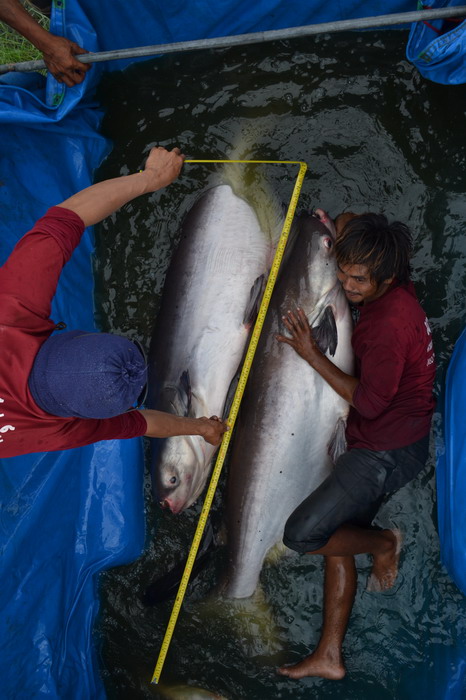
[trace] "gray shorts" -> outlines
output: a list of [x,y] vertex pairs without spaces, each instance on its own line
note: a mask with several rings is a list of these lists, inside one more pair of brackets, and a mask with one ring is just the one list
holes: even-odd
[[384,451],[376,451],[360,448],[354,448],[339,457],[331,475],[295,509],[286,523],[283,541],[286,546],[301,553],[314,551],[324,546],[338,527],[346,523],[367,527],[371,524],[384,499],[385,494],[396,491],[418,475],[425,465],[428,456],[429,444],[429,434],[422,439],[406,447]]

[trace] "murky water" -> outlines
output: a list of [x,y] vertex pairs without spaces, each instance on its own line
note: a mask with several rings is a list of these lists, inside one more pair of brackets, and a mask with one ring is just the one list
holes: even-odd
[[[99,179],[138,170],[147,145],[179,146],[192,158],[228,158],[240,133],[250,141],[250,159],[306,160],[308,167],[299,207],[321,206],[334,215],[342,211],[381,211],[410,225],[415,235],[414,277],[419,297],[432,323],[439,368],[436,390],[440,391],[452,346],[464,326],[466,279],[466,186],[466,92],[464,87],[445,87],[424,81],[404,57],[406,31],[336,35],[224,51],[164,57],[107,77],[101,89],[107,112],[103,130],[115,141],[115,148],[99,172]],[[378,521],[385,526],[395,523],[406,532],[399,582],[393,592],[376,595],[364,591],[370,561],[360,555],[358,592],[345,643],[348,677],[339,683],[310,678],[296,683],[276,676],[275,666],[300,659],[317,641],[321,621],[322,565],[310,557],[292,558],[263,570],[262,585],[280,634],[280,652],[272,651],[255,635],[248,639],[234,628],[238,610],[209,616],[201,602],[218,578],[222,565],[222,551],[216,554],[193,585],[184,604],[162,676],[164,683],[184,683],[210,689],[232,700],[323,698],[328,699],[443,698],[459,673],[457,651],[466,645],[466,602],[439,563],[433,450],[427,470],[384,505]],[[184,214],[215,176],[212,167],[186,165],[182,177],[166,191],[136,201],[101,225],[96,252],[97,314],[101,328],[138,337],[148,345],[165,274]],[[137,562],[102,575],[102,667],[110,699],[162,697],[160,689],[149,684],[171,608],[171,602],[148,610],[139,600],[152,578],[166,571],[188,550],[200,506],[178,516],[159,512],[152,503],[147,484],[147,550]],[[287,203],[297,171],[270,166],[267,174],[278,196]],[[213,511],[222,513],[221,488]]]

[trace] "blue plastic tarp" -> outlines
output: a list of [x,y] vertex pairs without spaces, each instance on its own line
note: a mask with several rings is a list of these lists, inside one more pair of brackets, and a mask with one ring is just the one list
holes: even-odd
[[[143,460],[140,440],[108,442],[74,450],[0,460],[2,583],[0,593],[1,687],[4,698],[99,698],[105,695],[92,642],[92,629],[98,609],[97,572],[136,558],[144,547],[143,488]],[[93,172],[111,147],[99,134],[101,114],[91,97],[105,65],[93,65],[82,86],[67,90],[49,78],[46,87],[40,77],[16,78],[14,84],[0,83],[0,262],[5,260],[15,243],[49,207],[92,183]],[[413,10],[411,1],[374,2],[367,0],[343,3],[320,1],[305,3],[300,0],[259,0],[255,3],[238,0],[174,0],[170,3],[140,0],[119,4],[106,0],[69,0],[54,6],[52,30],[64,34],[89,50],[104,50],[280,28],[325,21]],[[63,273],[53,306],[52,318],[65,321],[69,328],[93,329],[92,232],[87,230],[81,244]],[[107,64],[104,69],[116,69],[128,64],[120,61]]]
[[[132,560],[140,554],[144,538],[142,483],[143,463],[140,441],[108,442],[80,449],[2,460],[0,471],[1,517],[1,566],[0,621],[2,697],[97,698],[104,695],[95,660],[91,632],[98,605],[96,573],[105,568]],[[16,241],[52,203],[59,202],[91,182],[93,170],[108,150],[108,144],[97,132],[101,115],[93,108],[78,107],[51,128],[44,120],[33,125],[12,121],[1,125],[0,196],[0,250],[2,262]],[[53,306],[52,318],[66,321],[69,328],[94,330],[91,258],[93,243],[91,232],[87,231],[78,249],[64,270]]]
[[443,409],[443,441],[438,447],[437,470],[437,492],[439,527],[442,560],[458,587],[466,594],[466,442],[466,437],[464,407],[466,399],[466,331],[465,329],[456,343],[447,373]]
[[[427,22],[419,22],[412,25],[408,41],[406,54],[408,59],[412,62],[424,77],[441,84],[460,84],[466,82],[466,21],[463,17],[444,20],[434,20]],[[429,2],[423,2],[422,6],[428,8],[435,8],[452,7],[464,5],[463,0],[429,0]]]

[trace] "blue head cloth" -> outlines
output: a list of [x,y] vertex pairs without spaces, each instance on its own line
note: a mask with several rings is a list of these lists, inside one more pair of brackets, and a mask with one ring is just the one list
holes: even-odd
[[46,412],[60,417],[101,418],[109,418],[120,414],[133,407],[142,394],[147,382],[147,369],[146,362],[141,350],[130,340],[117,335],[102,333],[89,333],[82,331],[71,331],[50,336],[42,345],[35,359],[29,378],[29,388],[36,403]]

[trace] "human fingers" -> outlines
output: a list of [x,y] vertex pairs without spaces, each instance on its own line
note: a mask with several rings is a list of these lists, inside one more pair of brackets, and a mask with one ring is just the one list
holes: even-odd
[[157,167],[161,168],[168,167],[177,167],[180,171],[186,156],[181,151],[179,147],[175,147],[170,151],[161,146],[151,148],[145,166],[146,168]]
[[284,343],[289,345],[292,347],[294,347],[294,340],[285,336],[278,334],[274,336],[278,342]]
[[181,153],[181,149],[178,147],[174,147],[171,151],[162,146],[155,146],[151,148],[148,159],[152,156],[153,158],[157,157],[158,158],[169,158],[171,154],[185,158],[185,155]]
[[86,72],[91,67],[82,63],[75,58],[75,54],[88,53],[77,44],[63,37],[60,37],[50,34],[48,44],[43,53],[44,61],[48,69],[57,80],[71,87],[77,83],[82,82]]
[[84,78],[84,74],[79,73],[74,71],[67,71],[65,72],[60,72],[54,75],[59,82],[63,83],[69,87],[74,87],[76,84],[81,83]]
[[170,151],[161,146],[151,148],[144,167],[146,174],[148,185],[148,190],[153,191],[166,186],[175,180],[178,176],[182,168],[185,156],[181,153],[180,149],[177,147]]
[[[74,55],[80,55],[87,54],[90,52],[85,49],[81,47],[77,44],[75,42],[71,42],[71,48]],[[78,62],[83,68],[83,69],[87,71],[91,68],[91,64],[89,63],[83,63],[79,61]]]
[[206,419],[208,424],[208,429],[205,434],[204,439],[208,442],[214,445],[218,445],[221,442],[223,435],[229,428],[228,424],[221,420],[215,416],[210,417],[212,418]]
[[288,310],[287,315],[283,319],[286,325],[288,322],[288,329],[299,329],[304,327],[302,318],[300,317],[298,309],[295,313],[294,311]]
[[85,74],[84,72],[76,70],[68,71],[62,71],[50,70],[57,82],[66,84],[68,87],[72,87],[77,84],[82,82],[84,80]]
[[304,311],[301,307],[297,307],[297,313],[300,323],[301,324],[303,328],[310,328],[309,323],[306,315]]
[[216,430],[217,429],[221,426],[220,428],[222,433],[228,431],[230,428],[227,422],[222,420],[222,419],[217,416],[211,416],[208,421],[212,421],[215,425]]

